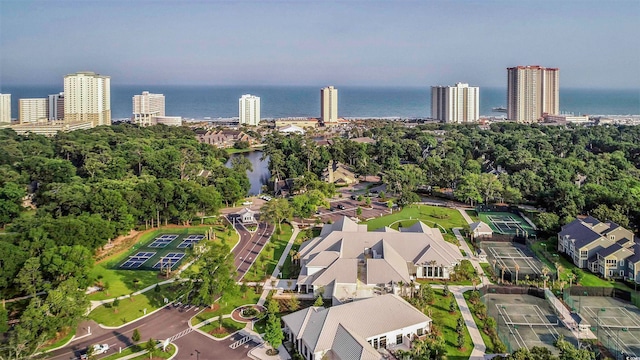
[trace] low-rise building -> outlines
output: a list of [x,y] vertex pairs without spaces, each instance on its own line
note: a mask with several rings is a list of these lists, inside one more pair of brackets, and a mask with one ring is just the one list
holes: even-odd
[[354,172],[347,168],[345,165],[334,160],[330,160],[328,168],[323,172],[321,179],[326,182],[335,184],[339,186],[345,186],[354,184],[358,183],[358,179]]
[[307,360],[328,359],[383,359],[383,355],[376,350],[404,346],[409,347],[412,340],[421,337],[430,332],[432,320],[400,297],[392,294],[360,300],[327,308],[319,307],[311,307],[286,315],[282,317],[286,339],[292,342],[299,353]]
[[383,292],[398,293],[400,283],[408,284],[417,279],[448,279],[453,271],[454,266],[460,262],[462,255],[456,246],[445,241],[441,232],[420,222],[399,231],[387,227],[369,232],[366,225],[360,225],[346,217],[342,217],[333,224],[325,224],[319,236],[303,243],[298,251],[301,270],[296,283],[297,291],[316,295],[321,295],[336,304],[358,298],[370,297]]
[[[564,226],[558,234],[558,251],[568,255],[576,266],[598,274],[605,278],[623,278],[627,277],[636,278],[635,266],[630,272],[627,259],[635,259],[639,240],[630,230],[610,221],[603,222],[593,217],[589,216],[584,218],[575,220]],[[639,257],[635,262],[640,261]]]
[[199,142],[204,143],[215,146],[219,148],[228,148],[233,147],[236,142],[241,141],[245,141],[252,145],[257,141],[254,138],[241,131],[237,130],[221,130],[219,131],[208,131],[204,133],[197,134],[196,137]]

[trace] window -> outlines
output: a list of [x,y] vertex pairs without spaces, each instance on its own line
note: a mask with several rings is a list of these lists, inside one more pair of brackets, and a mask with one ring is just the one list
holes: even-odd
[[609,270],[609,276],[613,276],[613,270]]
[[610,265],[615,266],[617,262],[615,259],[607,259],[606,262],[607,265]]
[[417,335],[419,336],[423,335],[423,330],[424,329],[420,328],[418,329],[417,330]]
[[624,276],[624,271],[622,270],[620,270],[619,274],[621,277]]
[[624,265],[624,260],[620,260],[618,264],[618,266],[623,267]]
[[586,250],[581,250],[580,253],[580,257],[584,258],[588,257],[588,251]]
[[611,235],[609,236],[610,240],[615,241],[615,235]]
[[386,335],[380,338],[380,348],[386,348],[387,346],[387,340]]
[[378,349],[378,338],[374,338],[373,341],[373,347],[376,349]]
[[402,334],[398,334],[396,337],[396,344],[402,344],[403,342],[403,336]]

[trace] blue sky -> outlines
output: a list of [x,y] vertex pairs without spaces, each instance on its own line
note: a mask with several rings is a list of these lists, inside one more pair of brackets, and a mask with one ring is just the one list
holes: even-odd
[[640,0],[595,1],[294,1],[132,1],[0,0],[0,84],[60,84],[65,74],[86,69],[111,76],[113,84],[285,85],[426,86],[465,82],[480,86],[506,87],[506,67],[533,64],[560,68],[561,87],[578,88],[640,88]]

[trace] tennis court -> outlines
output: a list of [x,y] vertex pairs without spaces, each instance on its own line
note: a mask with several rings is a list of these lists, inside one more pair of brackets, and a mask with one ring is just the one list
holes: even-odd
[[591,326],[592,330],[603,344],[613,352],[623,356],[640,357],[640,310],[631,304],[629,304],[611,297],[589,296],[580,296],[578,299],[578,310]]
[[130,256],[122,265],[120,265],[121,268],[134,269],[138,268],[144,264],[148,260],[154,256],[157,252],[139,252],[134,255]]
[[173,234],[165,234],[155,238],[154,241],[147,247],[154,248],[163,248],[179,237],[179,235]]
[[[504,280],[512,282],[515,282],[515,276],[517,271],[518,280],[526,280],[528,275],[528,280],[534,280],[538,278],[542,275],[542,271],[543,265],[526,246],[515,243],[493,242],[483,242],[480,246],[484,249],[487,254],[487,258],[490,264],[495,267],[495,273],[502,277],[501,271],[505,272]],[[548,276],[554,276],[550,272]]]
[[489,225],[495,233],[515,235],[525,237],[535,236],[536,232],[524,219],[514,213],[504,212],[478,212],[478,217]]
[[190,247],[204,239],[204,235],[189,235],[188,237],[184,238],[182,242],[177,246],[178,249],[182,249]]
[[175,267],[185,255],[184,253],[168,253],[159,260],[153,267],[153,269],[164,269],[169,268],[173,269],[174,265]]
[[498,325],[499,336],[511,352],[523,347],[527,349],[537,346],[549,348],[552,352],[557,354],[558,350],[554,345],[557,339],[562,335],[569,341],[574,342],[572,333],[561,323],[550,304],[544,299],[529,295],[493,294],[487,294],[482,299],[487,305],[489,315],[495,318]]

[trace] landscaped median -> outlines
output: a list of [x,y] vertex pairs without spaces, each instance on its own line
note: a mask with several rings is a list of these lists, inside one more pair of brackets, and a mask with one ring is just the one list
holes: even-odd
[[277,226],[273,235],[251,267],[246,273],[243,279],[244,281],[255,282],[261,281],[272,274],[293,233],[292,227],[288,224],[282,224],[282,233],[278,234]]
[[146,315],[166,305],[163,300],[167,298],[170,302],[176,299],[181,283],[174,283],[161,286],[157,290],[153,289],[141,294],[128,298],[121,299],[116,302],[108,303],[102,305],[96,308],[89,314],[89,318],[104,326],[113,327],[120,326],[137,319],[145,315],[146,308]]
[[191,325],[194,326],[209,319],[218,317],[221,315],[226,315],[231,314],[233,310],[244,305],[252,304],[256,304],[260,298],[261,292],[259,292],[253,287],[246,287],[246,294],[241,291],[237,294],[227,295],[213,304],[213,308],[209,307],[205,309],[192,318],[191,319]]
[[[144,342],[138,344],[130,346],[122,350],[122,352],[113,354],[100,359],[102,360],[115,360],[141,352],[146,351],[145,347],[146,343]],[[176,353],[177,349],[172,343],[167,346],[166,352],[163,352],[160,347],[155,355],[154,353],[154,358],[169,359]],[[149,359],[148,351],[145,353],[131,359]]]

